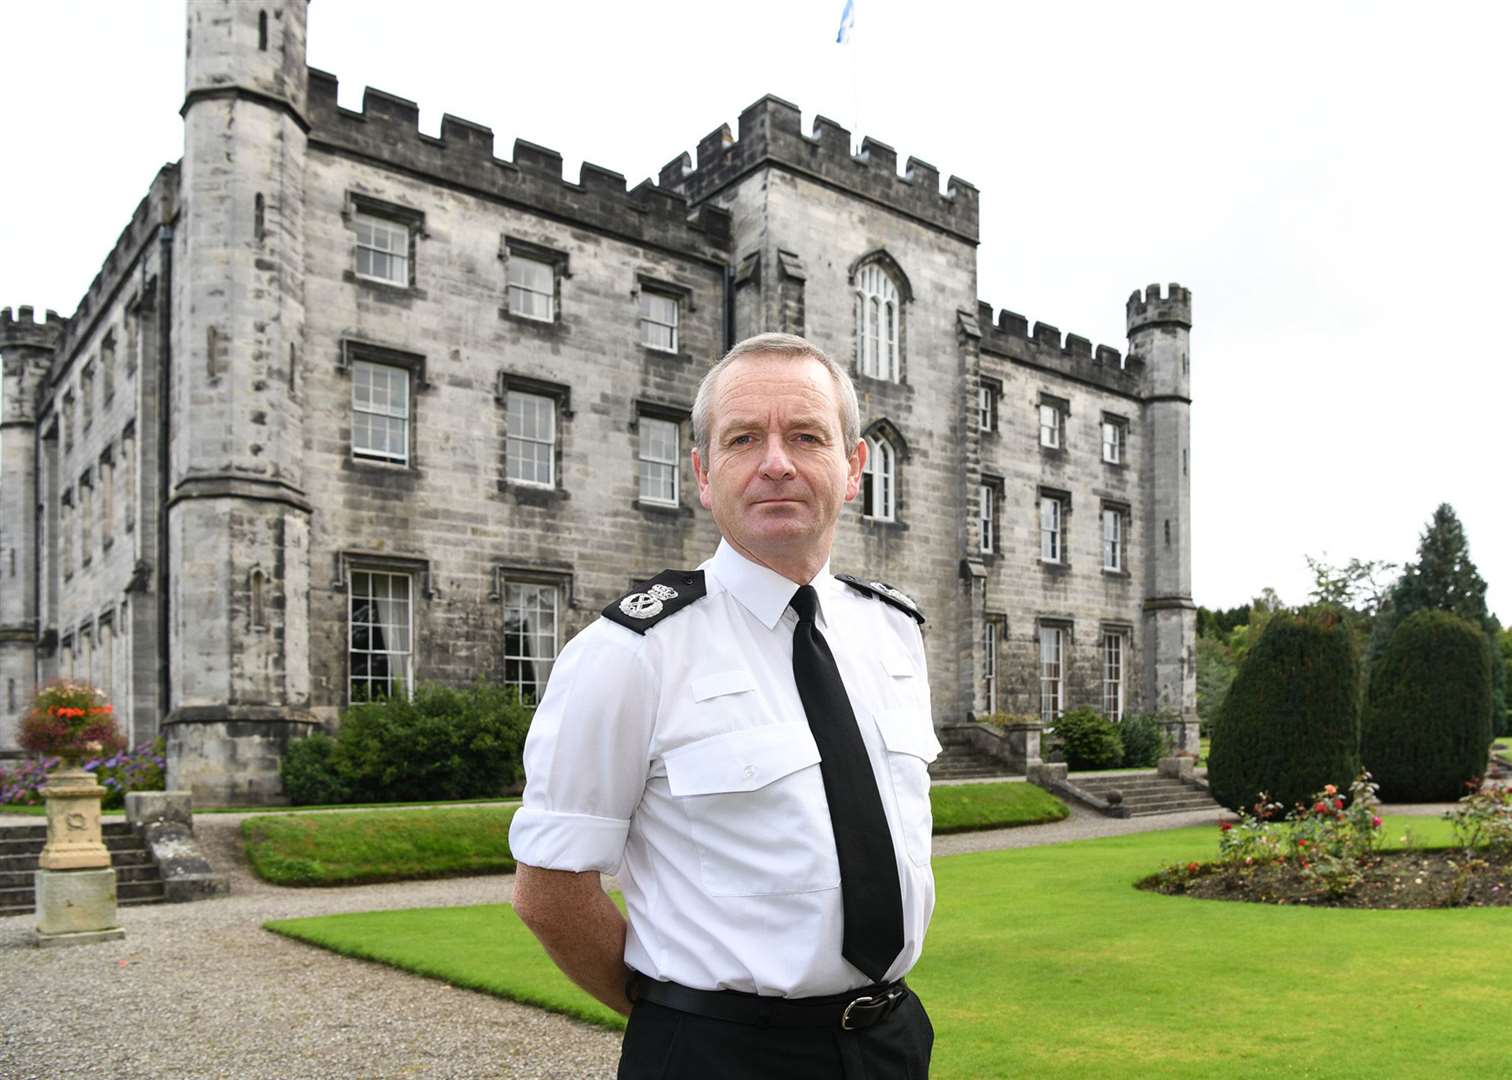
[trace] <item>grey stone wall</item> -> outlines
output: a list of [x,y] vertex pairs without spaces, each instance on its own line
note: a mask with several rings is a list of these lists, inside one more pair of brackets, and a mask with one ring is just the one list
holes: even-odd
[[[738,138],[722,125],[650,181],[629,189],[620,175],[591,164],[569,182],[554,151],[519,140],[502,160],[488,128],[447,115],[438,138],[420,133],[414,103],[369,89],[360,114],[338,106],[334,77],[304,67],[304,2],[272,3],[269,49],[257,45],[256,7],[225,0],[190,0],[185,161],[161,172],[72,318],[58,321],[43,348],[0,326],[7,377],[37,385],[6,421],[0,559],[0,752],[14,743],[6,687],[69,672],[101,682],[108,654],[114,701],[139,742],[167,725],[171,783],[209,801],[277,801],[277,761],[288,741],[336,718],[347,701],[351,574],[389,568],[412,576],[414,676],[453,683],[504,675],[502,586],[516,579],[560,586],[562,643],[637,578],[707,558],[719,538],[686,463],[696,382],[732,340],[775,328],[808,335],[839,360],[856,366],[855,273],[864,259],[883,260],[903,291],[901,382],[856,376],[865,427],[882,429],[898,453],[897,520],[869,521],[855,502],[842,515],[832,567],[893,583],[924,608],[936,723],[953,724],[985,711],[983,619],[999,621],[998,709],[1039,713],[1037,621],[1068,620],[1067,705],[1101,705],[1103,629],[1128,630],[1127,707],[1190,710],[1192,700],[1187,358],[1190,295],[1179,289],[1131,299],[1129,355],[981,303],[976,296],[977,189],[926,164],[868,138],[853,156],[848,133],[823,117],[804,135],[794,106],[768,96],[741,113]],[[353,456],[352,362],[363,356],[404,370],[409,386],[408,462],[396,465]],[[513,385],[557,400],[556,482],[548,491],[508,480],[506,392]],[[354,214],[378,208],[411,228],[411,280],[395,287],[356,276]],[[638,422],[646,413],[680,419],[679,506],[645,506],[638,497]],[[556,267],[555,317],[539,323],[509,313],[507,260],[524,250]],[[668,354],[640,344],[639,292],[667,288],[680,299],[680,347]],[[1069,493],[1068,566],[1040,564],[1037,501],[1041,486]],[[114,342],[116,394],[84,428],[63,406],[92,362],[97,375],[106,342]],[[87,564],[81,563],[79,477],[111,489],[114,522],[96,525]],[[1106,499],[1129,509],[1124,573],[1102,571],[1100,507]],[[1041,393],[1070,403],[1065,450],[1040,449],[1037,410]],[[18,555],[14,578],[37,588],[13,589],[7,549],[30,548],[28,516],[12,531],[12,509],[40,503],[40,560]],[[1129,420],[1124,466],[1102,463],[1100,421],[1104,410]],[[994,551],[981,552],[976,493],[984,478],[999,486]],[[975,391],[984,378],[999,389],[996,431],[979,430]],[[74,571],[62,573],[63,536],[72,538]]]

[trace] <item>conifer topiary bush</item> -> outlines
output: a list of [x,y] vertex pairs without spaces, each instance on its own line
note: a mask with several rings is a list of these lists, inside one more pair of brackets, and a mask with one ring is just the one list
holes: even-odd
[[1373,669],[1362,725],[1362,756],[1380,787],[1382,798],[1402,802],[1454,801],[1467,794],[1466,782],[1485,773],[1491,736],[1491,657],[1482,628],[1448,611],[1425,609],[1412,614],[1397,627]]
[[1210,787],[1215,800],[1236,811],[1252,808],[1263,792],[1288,809],[1330,783],[1345,788],[1360,770],[1360,725],[1357,695],[1358,659],[1351,634],[1338,612],[1322,609],[1295,613],[1277,612],[1245,656],[1214,726],[1208,763]]
[[1054,722],[1054,733],[1064,754],[1066,764],[1070,770],[1106,769],[1120,767],[1124,754],[1124,747],[1117,728],[1100,714],[1089,708],[1078,708],[1065,711]]

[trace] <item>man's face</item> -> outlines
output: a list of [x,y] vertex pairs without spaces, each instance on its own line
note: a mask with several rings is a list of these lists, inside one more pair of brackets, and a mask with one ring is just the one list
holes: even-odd
[[826,367],[812,357],[747,356],[733,362],[720,376],[714,390],[708,462],[702,462],[696,448],[691,455],[703,506],[711,510],[722,534],[739,549],[767,564],[827,558],[842,505],[857,496],[866,445],[844,446],[836,387]]

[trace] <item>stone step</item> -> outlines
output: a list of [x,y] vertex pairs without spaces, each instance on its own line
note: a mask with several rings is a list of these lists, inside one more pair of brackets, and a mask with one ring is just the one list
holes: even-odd
[[[124,865],[113,863],[112,868],[116,871],[118,885],[127,882],[161,882],[158,868],[145,859],[134,864]],[[36,867],[22,871],[10,871],[0,872],[0,890],[11,889],[23,889],[30,890],[34,888]]]

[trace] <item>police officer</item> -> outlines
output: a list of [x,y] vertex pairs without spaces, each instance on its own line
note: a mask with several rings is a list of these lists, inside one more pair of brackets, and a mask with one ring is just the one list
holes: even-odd
[[[514,907],[564,973],[594,997],[628,1016],[619,1077],[907,1078],[926,1077],[934,1033],[922,1006],[902,978],[917,961],[934,904],[928,764],[937,756],[919,611],[908,597],[882,583],[831,575],[829,557],[840,511],[858,493],[866,458],[855,391],[846,372],[802,337],[766,333],[737,344],[703,379],[694,404],[692,464],[703,503],[723,535],[714,556],[695,570],[667,570],[613,603],[562,650],[524,746],[527,786],[509,836],[517,862]],[[600,873],[616,874],[625,900],[628,923],[601,888]]]

